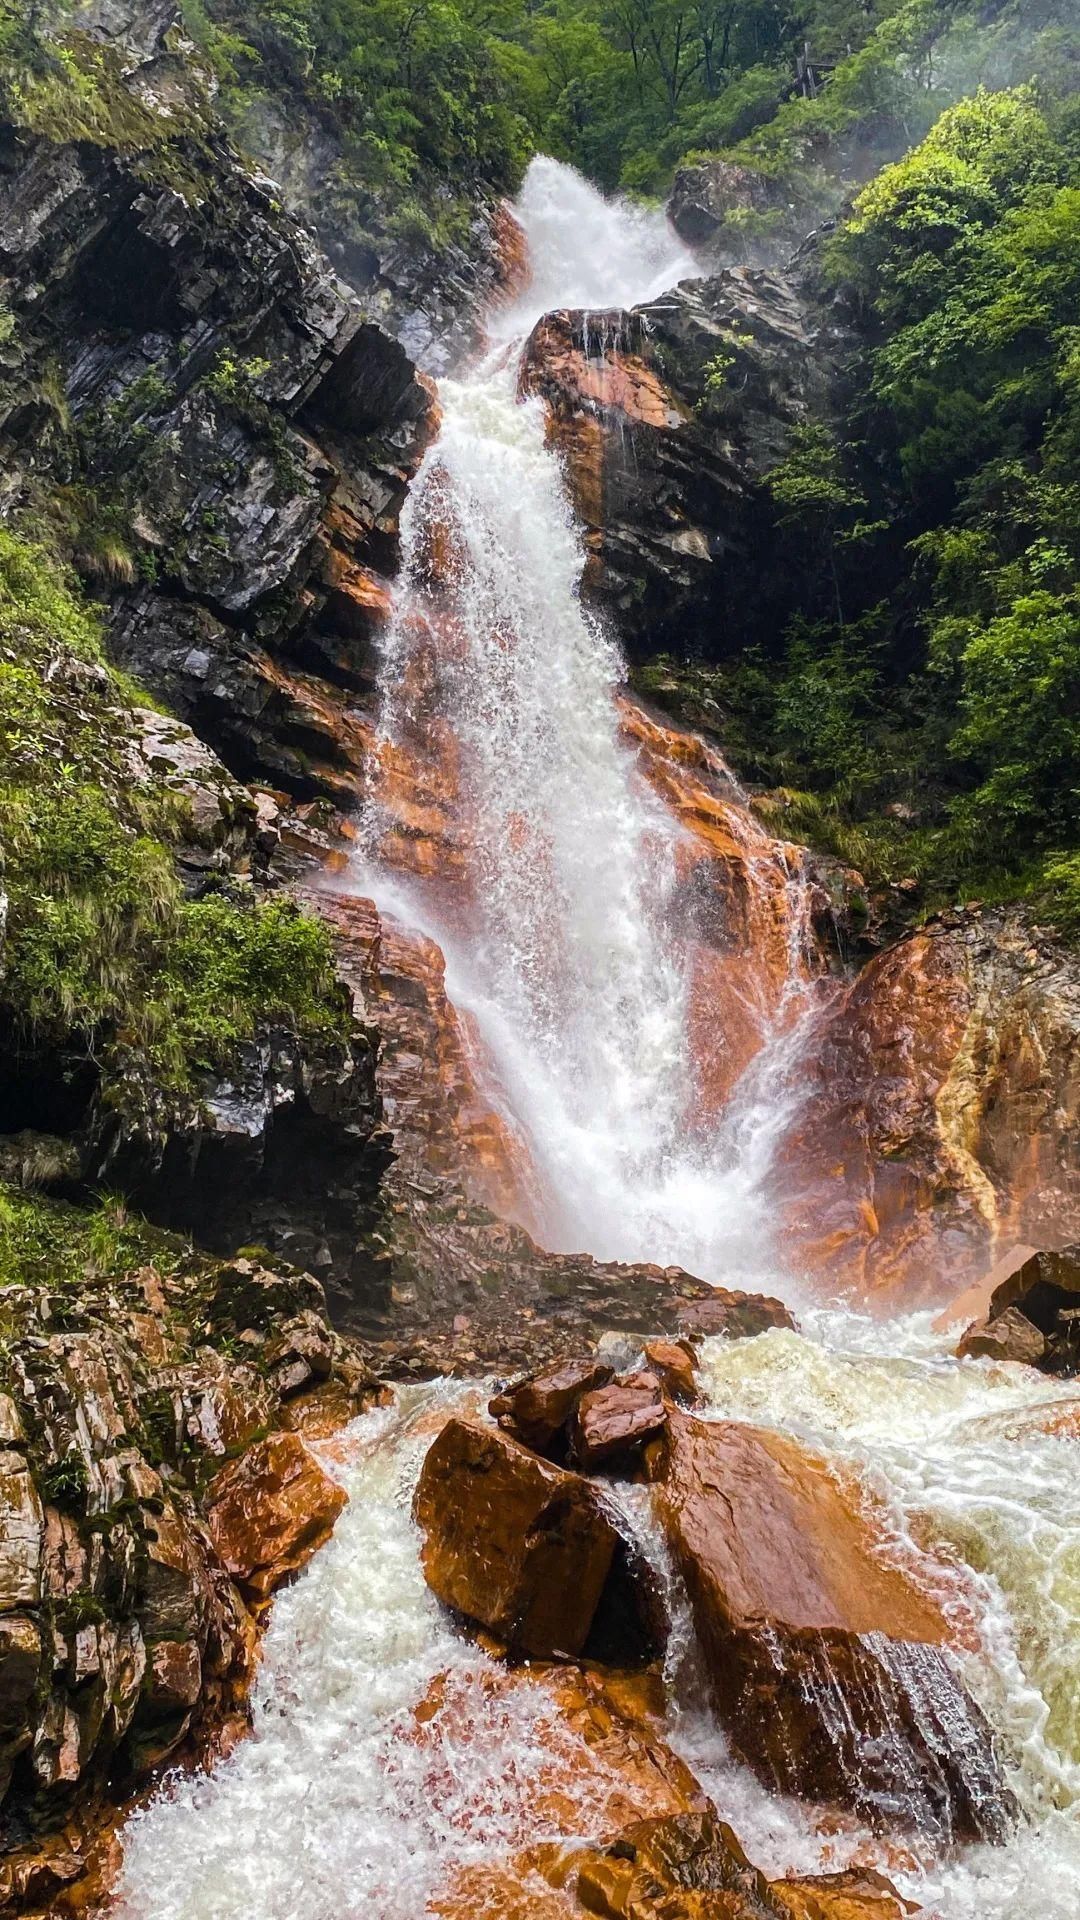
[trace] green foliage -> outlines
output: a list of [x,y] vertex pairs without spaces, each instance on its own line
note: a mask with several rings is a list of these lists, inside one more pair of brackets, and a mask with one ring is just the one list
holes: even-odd
[[[1076,932],[1080,835],[1080,151],[1073,111],[1029,86],[976,94],[945,112],[922,143],[867,184],[831,246],[829,271],[869,313],[871,345],[853,402],[862,449],[839,447],[820,424],[801,427],[769,480],[783,561],[798,581],[800,610],[763,658],[747,653],[723,667],[715,697],[739,763],[786,794],[781,822],[864,866],[871,880],[918,879],[924,899],[1026,892],[1047,917]],[[874,517],[867,495],[888,504],[888,516]]]
[[168,788],[138,773],[136,690],[102,661],[97,620],[47,552],[0,528],[0,855],[9,902],[0,1003],[23,1029],[82,1043],[107,1063],[113,1046],[134,1047],[150,1061],[159,1083],[184,1088],[198,1068],[223,1062],[264,1015],[292,1021],[310,1032],[343,1034],[350,1022],[344,994],[335,984],[329,935],[286,903],[256,904],[252,897],[186,899],[176,878],[171,844],[182,825],[182,809]]
[[106,1200],[90,1211],[9,1186],[0,1185],[0,1286],[23,1285],[61,1288],[94,1277],[110,1278],[151,1263],[164,1273],[176,1267],[182,1257],[180,1243],[152,1228],[116,1200]]

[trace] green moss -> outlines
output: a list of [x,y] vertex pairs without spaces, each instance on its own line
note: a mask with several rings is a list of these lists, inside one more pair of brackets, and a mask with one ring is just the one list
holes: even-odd
[[250,891],[192,901],[184,896],[175,873],[172,846],[183,826],[183,803],[159,780],[139,771],[137,689],[103,662],[98,620],[47,552],[0,528],[0,852],[9,904],[0,1005],[25,1033],[83,1045],[108,1069],[114,1047],[146,1057],[159,1086],[189,1088],[201,1067],[224,1064],[264,1017],[286,1020],[308,1033],[345,1036],[351,1023],[347,997],[334,979],[330,935],[286,902],[257,903]]
[[0,15],[0,90],[9,120],[17,127],[58,144],[78,140],[129,155],[146,180],[168,185],[189,198],[198,198],[204,184],[202,149],[211,124],[201,90],[193,82],[182,96],[163,97],[150,104],[131,85],[122,52],[75,28],[64,30],[62,5],[52,34],[42,27],[38,9],[27,0],[5,0]]

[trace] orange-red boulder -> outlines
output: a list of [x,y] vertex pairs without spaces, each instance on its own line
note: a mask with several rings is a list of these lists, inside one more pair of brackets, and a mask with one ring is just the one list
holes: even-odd
[[562,1452],[565,1439],[565,1430],[581,1395],[602,1387],[613,1378],[614,1368],[590,1358],[564,1360],[529,1376],[506,1389],[491,1400],[489,1410],[503,1428],[527,1446],[540,1453]]
[[603,1658],[648,1659],[657,1651],[657,1610],[643,1570],[637,1567],[594,1487],[580,1475],[541,1459],[498,1430],[457,1417],[446,1424],[428,1451],[416,1490],[413,1512],[424,1535],[424,1576],[441,1601],[486,1629],[516,1654],[536,1657],[575,1656],[588,1651],[594,1634],[603,1642]]
[[691,1403],[698,1397],[695,1354],[691,1342],[656,1339],[645,1343],[643,1351],[647,1365],[659,1378],[662,1390],[674,1399]]
[[570,1433],[572,1458],[586,1470],[616,1461],[626,1464],[650,1440],[656,1438],[664,1429],[668,1415],[658,1376],[649,1370],[617,1379],[584,1394],[579,1399],[572,1419]]
[[873,1870],[864,1868],[771,1883],[772,1895],[779,1901],[782,1912],[793,1920],[901,1920],[919,1910],[900,1896],[886,1878]]
[[208,1522],[213,1543],[226,1569],[258,1599],[266,1598],[288,1573],[300,1568],[329,1537],[347,1498],[343,1490],[332,1480],[297,1433],[280,1431],[255,1444],[216,1476],[207,1495]]
[[769,1786],[848,1806],[872,1821],[912,1823],[940,1837],[1002,1835],[1011,1810],[985,1722],[954,1674],[943,1649],[947,1629],[939,1609],[898,1566],[883,1558],[881,1541],[867,1518],[841,1490],[824,1462],[783,1435],[732,1423],[707,1423],[672,1409],[666,1441],[651,1464],[661,1481],[661,1507],[687,1587],[717,1709],[734,1743]]

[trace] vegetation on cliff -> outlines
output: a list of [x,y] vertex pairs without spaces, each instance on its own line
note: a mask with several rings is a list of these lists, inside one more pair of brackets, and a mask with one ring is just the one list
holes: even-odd
[[119,1040],[148,1058],[160,1083],[184,1089],[200,1067],[222,1063],[261,1017],[285,1016],[309,1032],[342,1033],[348,1026],[347,1000],[335,982],[329,936],[284,900],[258,904],[248,887],[187,897],[176,873],[175,848],[190,829],[189,808],[141,750],[139,690],[104,661],[97,617],[47,552],[8,531],[0,531],[0,867],[7,906],[0,973],[0,1008],[26,1044],[72,1044],[98,1058]]
[[360,214],[390,209],[399,226],[437,240],[465,227],[477,187],[500,191],[514,185],[529,154],[538,148],[574,163],[602,185],[663,194],[678,164],[722,152],[762,186],[758,205],[732,207],[733,230],[762,237],[790,231],[793,205],[803,226],[837,205],[845,178],[862,179],[929,129],[943,105],[981,84],[1002,86],[1048,70],[1075,71],[1078,53],[1070,0],[1006,0],[991,12],[963,0],[624,0],[546,0],[538,7],[507,0],[483,8],[465,0],[420,7],[389,0],[185,0],[186,22],[216,70],[238,124],[281,91],[301,96],[343,136],[343,165],[331,191],[357,194]]
[[[1080,299],[1080,127],[1075,100],[1027,87],[977,95],[946,112],[921,144],[869,182],[825,250],[826,289],[856,311],[866,343],[839,435],[820,425],[803,428],[769,479],[784,564],[797,586],[798,611],[778,639],[691,670],[682,691],[725,711],[735,759],[781,794],[784,823],[861,864],[874,881],[916,877],[931,900],[977,890],[993,898],[1025,893],[1068,929],[1080,928],[1080,386],[1075,319]],[[660,688],[671,666],[660,662],[644,680]]]

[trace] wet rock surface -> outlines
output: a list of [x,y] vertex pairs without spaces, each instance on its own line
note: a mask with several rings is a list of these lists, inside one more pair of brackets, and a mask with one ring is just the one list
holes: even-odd
[[782,1149],[777,1175],[785,1185],[789,1243],[795,1262],[883,1305],[938,1300],[983,1276],[1011,1243],[1065,1247],[1080,1230],[1080,1129],[1076,1126],[1080,1051],[1080,980],[1069,950],[1038,933],[1020,912],[971,910],[946,914],[872,960],[820,1022],[806,1060],[809,1094]]
[[659,1650],[650,1633],[650,1595],[636,1595],[626,1545],[596,1491],[584,1477],[543,1460],[495,1429],[452,1418],[427,1453],[413,1508],[424,1538],[423,1562],[426,1581],[443,1602],[490,1632],[514,1654],[544,1658],[588,1654],[594,1628],[599,1636],[615,1611],[620,1615],[610,1628],[629,1647],[639,1642],[647,1660]]
[[1027,1364],[1066,1378],[1080,1374],[1080,1245],[1059,1250],[1034,1252],[992,1291],[984,1317],[967,1326],[957,1349],[959,1357],[984,1357]]
[[665,1441],[652,1462],[671,1544],[687,1586],[717,1710],[738,1749],[772,1787],[852,1807],[872,1822],[908,1824],[944,1837],[1004,1837],[1012,1810],[984,1718],[956,1678],[942,1647],[948,1633],[941,1612],[899,1565],[883,1559],[873,1526],[831,1475],[825,1462],[782,1434],[726,1422],[706,1423],[672,1409]]
[[[524,390],[543,395],[587,538],[586,590],[618,616],[620,635],[631,650],[693,652],[697,630],[745,629],[748,603],[767,622],[771,595],[782,583],[773,512],[763,480],[786,453],[794,426],[831,417],[856,340],[833,311],[818,305],[807,278],[742,265],[702,280],[690,280],[629,313],[558,312],[541,320],[526,347],[522,373]],[[718,362],[729,370],[718,386],[708,382]]]
[[[7,1858],[0,1889],[16,1903],[35,1889],[80,1879],[92,1852],[93,1823],[104,1795],[129,1792],[150,1771],[243,1714],[259,1638],[252,1611],[328,1532],[344,1498],[295,1433],[276,1431],[306,1384],[281,1374],[282,1331],[291,1322],[321,1330],[327,1367],[353,1413],[379,1398],[380,1388],[358,1352],[330,1331],[319,1286],[309,1276],[276,1274],[246,1260],[223,1267],[178,1255],[170,1244],[168,1263],[105,1284],[92,1280],[57,1291],[9,1286],[2,1291],[6,1333],[0,1406],[0,1840]],[[35,1852],[34,1837],[66,1824],[68,1868],[50,1866],[56,1843]]]

